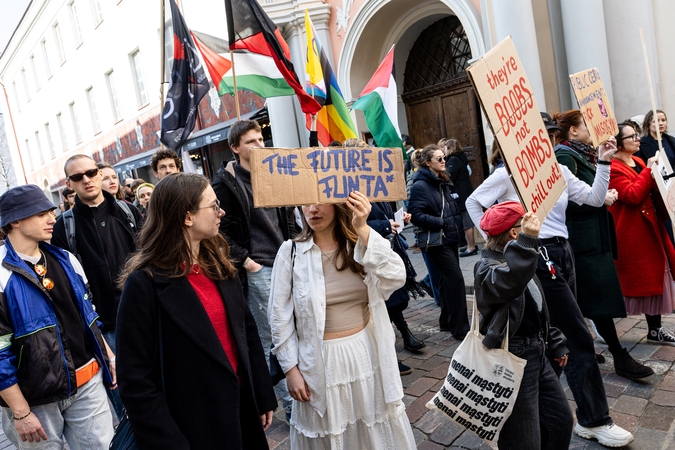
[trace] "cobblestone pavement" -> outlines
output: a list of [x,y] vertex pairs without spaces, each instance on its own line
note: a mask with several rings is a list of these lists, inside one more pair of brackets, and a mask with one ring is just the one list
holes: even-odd
[[[645,344],[647,327],[644,316],[631,316],[616,321],[617,330],[621,341],[635,359],[645,362],[655,371],[655,375],[640,382],[629,381],[616,375],[613,371],[613,360],[605,345],[596,340],[596,350],[605,356],[606,362],[600,366],[604,377],[604,382],[612,417],[616,423],[635,434],[635,442],[624,448],[634,450],[675,450],[675,347]],[[419,354],[405,351],[398,330],[396,346],[399,360],[414,369],[411,374],[402,377],[405,393],[404,400],[419,450],[462,449],[490,449],[476,437],[436,412],[427,409],[425,405],[442,384],[452,355],[459,343],[448,333],[439,331],[437,320],[441,309],[434,304],[433,299],[425,298],[412,301],[404,314],[413,333],[428,344]],[[267,434],[271,450],[290,450],[289,429],[281,407],[275,415],[274,421]],[[460,258],[468,293],[469,311],[472,307],[473,266],[479,257]],[[573,436],[570,449],[581,450],[591,450],[606,448],[594,441],[590,441]],[[420,279],[427,273],[421,255],[408,251]],[[675,331],[675,315],[663,316],[663,324]],[[576,406],[563,375],[561,379],[573,412]],[[14,448],[0,430],[0,450]],[[409,237],[408,242],[415,242]]]

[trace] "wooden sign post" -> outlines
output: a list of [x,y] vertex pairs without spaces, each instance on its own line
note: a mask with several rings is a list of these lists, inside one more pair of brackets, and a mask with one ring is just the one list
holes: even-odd
[[351,148],[331,147],[327,148],[256,148],[251,150],[251,177],[255,207],[267,207],[290,206],[346,202],[350,192],[358,190],[374,202],[404,200],[407,196],[402,152],[400,148]]
[[542,222],[551,210],[559,197],[566,187],[566,183],[555,157],[552,146],[533,95],[533,91],[525,73],[512,40],[507,37],[467,69],[468,74],[492,129],[500,145],[505,166],[511,174],[514,185],[526,211],[534,211]]

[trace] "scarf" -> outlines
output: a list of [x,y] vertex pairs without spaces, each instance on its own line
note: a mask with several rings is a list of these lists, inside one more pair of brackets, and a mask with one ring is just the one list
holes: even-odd
[[[417,275],[407,253],[408,244],[400,234],[396,233],[397,234],[392,234],[390,238],[392,249],[396,254],[400,256],[404,264],[406,272],[406,280],[405,287],[407,292],[413,299],[417,299],[419,297],[423,297],[426,293],[416,280]],[[382,209],[388,218],[393,219],[394,217],[394,212],[389,202],[382,202],[378,204]]]
[[578,140],[571,139],[560,142],[560,144],[569,147],[594,166],[597,166],[597,152],[595,148],[590,145],[585,143]]

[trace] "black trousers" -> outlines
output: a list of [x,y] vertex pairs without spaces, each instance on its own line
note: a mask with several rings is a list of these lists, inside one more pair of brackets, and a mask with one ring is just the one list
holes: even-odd
[[441,311],[439,322],[441,330],[450,331],[454,337],[459,338],[465,336],[469,329],[464,278],[459,263],[458,248],[457,244],[444,244],[444,245],[428,248],[426,253],[440,274],[440,301]]

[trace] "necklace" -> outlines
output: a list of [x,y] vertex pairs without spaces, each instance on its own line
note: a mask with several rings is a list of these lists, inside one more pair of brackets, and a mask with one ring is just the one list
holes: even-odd
[[46,277],[47,271],[47,260],[43,252],[40,249],[41,259],[45,264],[35,264],[34,269],[36,273],[40,278],[42,284],[45,289],[49,290],[53,289],[54,285],[54,281],[51,279]]
[[332,264],[335,264],[336,255],[335,254],[337,250],[337,247],[333,248],[333,249],[326,252],[324,252],[320,250],[322,255],[328,259]]

